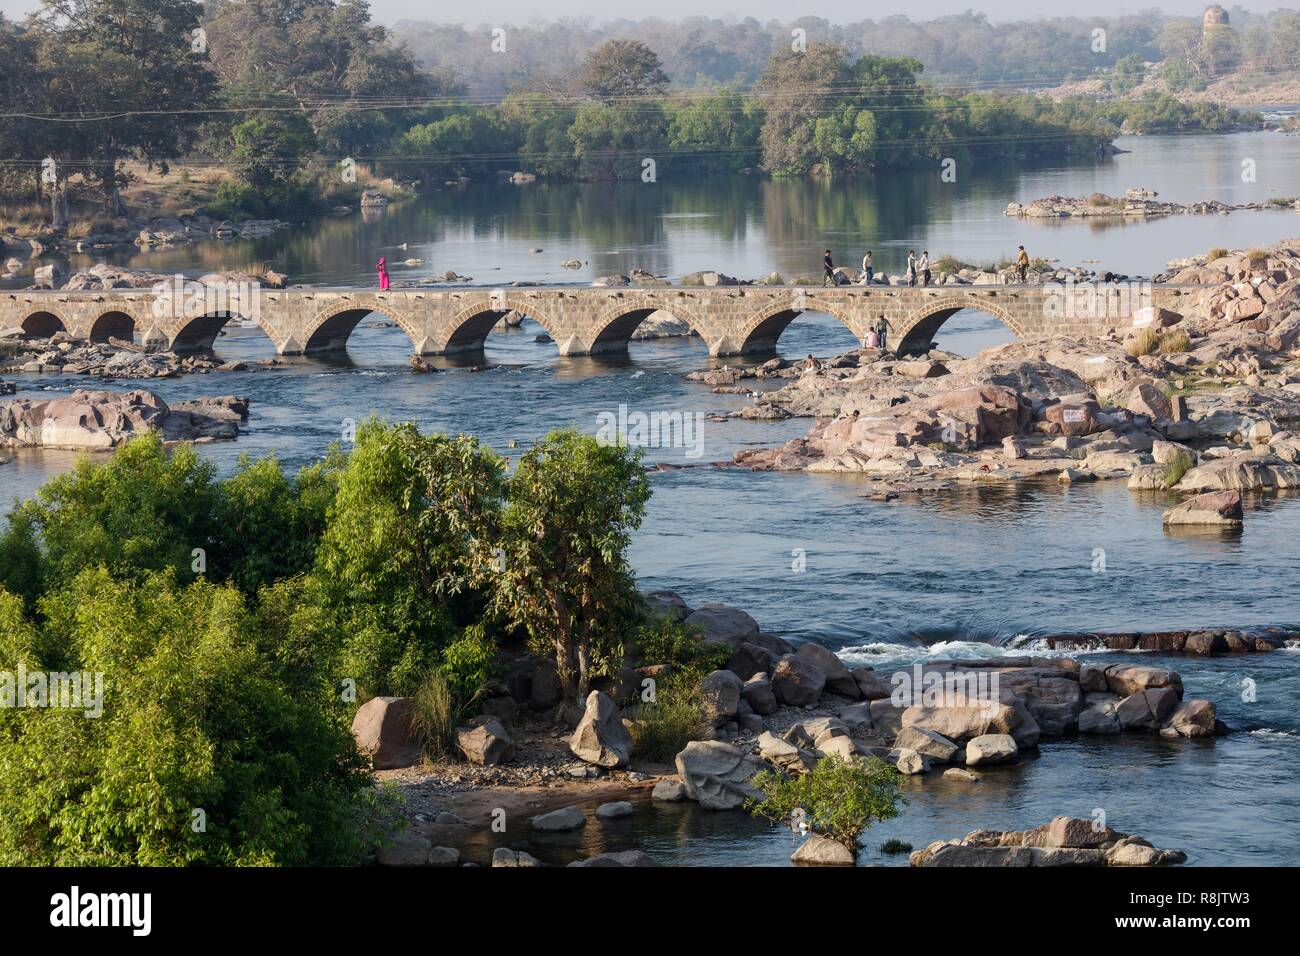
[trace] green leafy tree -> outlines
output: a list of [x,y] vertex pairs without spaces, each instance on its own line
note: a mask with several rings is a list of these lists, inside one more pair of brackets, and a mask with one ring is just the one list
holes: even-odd
[[440,662],[442,651],[466,625],[478,619],[487,600],[478,587],[494,557],[489,544],[504,485],[502,460],[469,436],[421,435],[413,423],[389,425],[373,420],[358,427],[355,445],[335,480],[337,486],[318,551],[316,570],[349,634],[343,669],[367,695],[411,693],[428,670]]
[[763,770],[750,783],[764,795],[761,801],[749,800],[745,806],[752,812],[773,822],[790,822],[793,816],[800,813],[811,830],[855,850],[858,836],[874,822],[890,819],[899,815],[898,804],[907,802],[899,794],[899,771],[877,758],[846,759],[837,754],[830,754],[818,761],[814,768],[806,774],[790,776],[775,770]]
[[314,148],[315,136],[306,119],[298,114],[268,114],[247,119],[234,125],[230,130],[228,160],[229,168],[239,180],[254,189],[265,190],[281,185],[294,177]]
[[198,111],[210,105],[216,86],[204,55],[194,52],[190,39],[203,7],[193,0],[43,0],[41,8],[29,22],[40,38],[42,62],[48,66],[49,83],[44,95],[47,110],[64,118],[53,154],[55,159],[81,166],[87,179],[101,186],[110,215],[121,216],[127,212],[118,191],[124,180],[119,164],[128,157],[150,162],[173,158],[184,152],[195,139],[200,118]]
[[[213,466],[186,444],[169,453],[156,432],[149,432],[117,450],[112,457],[101,463],[82,457],[72,472],[55,477],[10,515],[6,535],[0,541],[0,583],[32,601],[45,591],[66,584],[84,568],[103,566],[116,576],[128,577],[142,572],[171,569],[182,582],[194,579],[195,548],[213,555],[220,531],[216,517],[219,495]],[[28,569],[21,568],[25,556],[32,561]]]
[[23,785],[0,787],[0,861],[7,865],[333,865],[354,863],[394,825],[392,801],[377,791],[349,733],[349,714],[336,695],[292,693],[259,650],[274,635],[260,635],[237,589],[201,581],[181,587],[170,570],[123,582],[102,569],[88,569],[42,600],[43,624],[25,620],[21,600],[0,589],[0,670],[82,671],[102,675],[102,708],[81,708],[0,707],[0,774]]
[[570,702],[586,697],[591,677],[611,670],[623,660],[625,633],[638,616],[639,598],[625,554],[632,531],[639,527],[650,492],[638,455],[622,447],[601,445],[594,438],[567,431],[551,432],[522,456],[508,486],[508,502],[501,519],[500,540],[502,559],[495,579],[494,604],[503,616],[527,631],[537,652],[553,654]]
[[582,89],[590,95],[601,98],[622,97],[644,97],[663,92],[669,84],[658,55],[645,44],[634,40],[610,39],[588,53],[584,61],[581,82]]

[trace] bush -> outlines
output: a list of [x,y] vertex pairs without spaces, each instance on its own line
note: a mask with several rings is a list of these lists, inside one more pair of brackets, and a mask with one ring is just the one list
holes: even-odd
[[1195,464],[1193,456],[1181,452],[1175,459],[1166,464],[1162,474],[1162,484],[1165,489],[1173,488],[1181,479]]
[[655,702],[641,704],[631,709],[629,717],[635,750],[644,759],[659,763],[671,763],[690,741],[703,738],[707,730],[697,685],[677,681],[658,688]]
[[1138,331],[1126,344],[1125,349],[1131,356],[1139,357],[1155,353],[1160,346],[1160,335],[1155,329],[1145,328]]
[[1229,255],[1230,251],[1223,247],[1215,247],[1207,252],[1207,263],[1223,258]]
[[799,810],[814,832],[854,849],[858,835],[874,822],[897,817],[899,803],[907,802],[899,793],[900,772],[878,758],[846,759],[837,754],[830,754],[820,760],[809,773],[791,777],[774,770],[763,770],[750,783],[765,795],[762,801],[747,800],[746,809],[773,822],[788,822]]
[[411,732],[413,740],[419,745],[426,756],[434,759],[450,757],[455,753],[456,745],[455,730],[459,723],[459,711],[447,678],[439,669],[428,674],[413,696],[413,709],[411,717]]
[[880,853],[887,855],[894,855],[906,853],[910,853],[913,848],[911,844],[897,839],[891,839],[884,842],[880,847]]
[[1162,334],[1159,341],[1159,351],[1166,353],[1178,353],[1187,352],[1190,348],[1190,339],[1186,331],[1179,329]]
[[1249,250],[1246,254],[1247,258],[1253,266],[1265,262],[1269,257],[1270,253],[1267,248],[1257,247]]
[[727,645],[705,642],[698,633],[669,617],[659,616],[647,620],[636,629],[631,639],[633,667],[666,664],[671,665],[673,675],[679,675],[688,682],[697,681],[709,673],[724,666],[731,655],[731,648]]
[[171,571],[148,574],[138,581],[117,580],[100,568],[87,570],[41,600],[42,622],[25,619],[20,600],[0,588],[0,670],[82,671],[102,676],[102,707],[0,708],[0,776],[22,784],[0,787],[0,863],[44,866],[331,865],[355,863],[395,825],[393,798],[378,791],[349,731],[351,709],[335,694],[288,687],[277,678],[278,667],[261,651],[275,636],[263,634],[237,588],[201,581],[181,586]]

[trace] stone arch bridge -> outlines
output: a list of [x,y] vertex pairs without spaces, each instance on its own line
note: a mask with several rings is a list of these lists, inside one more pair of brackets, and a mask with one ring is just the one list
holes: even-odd
[[387,317],[408,334],[417,355],[480,351],[490,330],[511,310],[532,318],[550,334],[563,356],[623,351],[636,327],[655,310],[670,313],[697,332],[714,357],[773,350],[782,332],[803,312],[826,313],[844,324],[861,344],[881,314],[892,324],[891,343],[903,352],[924,351],[941,326],[956,312],[969,308],[993,315],[1022,340],[1055,333],[1086,335],[1131,325],[1136,309],[1149,305],[1181,312],[1180,304],[1196,287],[1125,284],[1095,286],[1095,297],[1086,309],[1069,303],[1056,286],[1022,285],[815,288],[754,286],[593,288],[589,287],[549,287],[374,290],[299,288],[283,290],[258,289],[234,297],[224,309],[182,308],[153,290],[0,292],[0,329],[22,328],[28,335],[47,336],[62,331],[77,340],[133,339],[165,345],[180,352],[210,349],[224,325],[236,317],[253,318],[282,355],[296,355],[342,349],[359,322],[371,313]]

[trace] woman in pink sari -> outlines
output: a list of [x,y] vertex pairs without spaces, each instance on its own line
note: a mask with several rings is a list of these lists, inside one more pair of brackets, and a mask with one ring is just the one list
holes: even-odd
[[379,283],[380,290],[388,290],[390,287],[390,280],[385,257],[381,257],[377,264],[377,268]]

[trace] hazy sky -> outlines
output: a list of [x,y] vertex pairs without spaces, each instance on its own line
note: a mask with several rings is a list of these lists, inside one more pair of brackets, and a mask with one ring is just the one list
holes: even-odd
[[[903,14],[915,19],[929,19],[974,8],[997,20],[1077,15],[1113,15],[1153,8],[1184,15],[1202,12],[1206,0],[1166,0],[1124,3],[1117,0],[1094,0],[1086,4],[1032,0],[822,0],[720,0],[711,4],[694,0],[479,0],[472,5],[473,15],[465,15],[460,5],[429,0],[371,0],[372,15],[380,22],[391,23],[402,18],[442,22],[507,24],[585,15],[599,21],[620,17],[643,19],[653,17],[671,19],[703,14],[720,17],[753,16],[760,20],[792,20],[805,15],[819,16],[839,23]],[[0,11],[14,20],[39,7],[39,0],[0,0]],[[1227,8],[1237,5],[1258,12],[1292,6],[1284,0],[1267,0],[1259,3],[1221,3]]]

